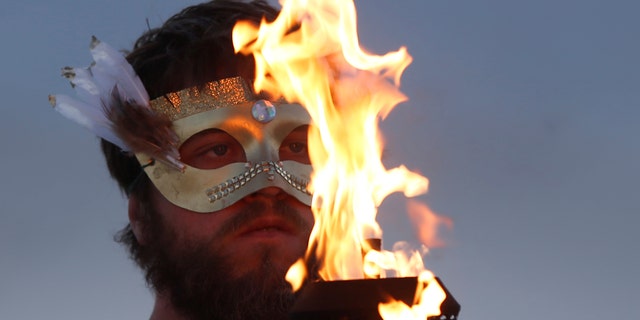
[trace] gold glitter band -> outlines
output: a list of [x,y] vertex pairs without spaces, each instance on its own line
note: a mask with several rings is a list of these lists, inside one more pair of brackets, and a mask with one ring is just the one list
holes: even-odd
[[219,108],[233,106],[242,103],[255,100],[253,91],[242,77],[233,77],[211,82],[199,87],[188,88],[180,91],[167,94],[150,101],[151,108],[154,112],[168,116],[171,121],[173,121],[202,112]]

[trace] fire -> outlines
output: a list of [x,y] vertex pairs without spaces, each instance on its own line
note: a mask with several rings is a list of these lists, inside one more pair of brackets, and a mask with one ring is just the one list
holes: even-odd
[[440,314],[439,305],[445,300],[446,296],[444,291],[437,282],[433,274],[428,271],[423,271],[419,277],[419,282],[427,287],[418,288],[419,295],[417,303],[412,306],[408,306],[400,301],[395,301],[385,304],[380,304],[378,310],[383,319],[388,320],[426,319],[431,316],[436,316]]
[[452,220],[446,217],[440,216],[435,213],[428,207],[424,204],[414,201],[408,201],[408,213],[414,226],[416,226],[417,231],[420,242],[430,248],[441,247],[445,245],[438,237],[438,231],[441,226],[445,227],[447,229],[452,229],[453,225]]
[[[376,221],[377,208],[388,194],[402,191],[406,197],[411,197],[425,193],[428,187],[428,179],[402,166],[387,170],[381,162],[383,143],[378,125],[397,104],[407,99],[399,90],[401,73],[413,60],[404,47],[384,55],[376,55],[365,52],[359,45],[355,6],[351,0],[281,0],[282,11],[274,22],[263,21],[259,27],[247,22],[240,22],[234,27],[233,42],[237,52],[254,55],[256,62],[255,91],[264,91],[292,102],[298,102],[306,107],[315,124],[309,133],[309,151],[314,171],[310,188],[314,195],[312,207],[316,222],[312,232],[306,258],[319,260],[319,277],[324,280],[344,280],[383,276],[389,272],[396,276],[416,276],[425,270],[419,253],[406,254],[372,250],[367,239],[381,239],[382,231]],[[286,276],[295,289],[299,288],[307,274],[304,268],[304,261],[298,261]],[[420,302],[432,311],[438,309],[442,299],[422,296]],[[433,292],[438,285],[430,285],[426,291]],[[434,282],[432,276],[425,278],[425,283]]]

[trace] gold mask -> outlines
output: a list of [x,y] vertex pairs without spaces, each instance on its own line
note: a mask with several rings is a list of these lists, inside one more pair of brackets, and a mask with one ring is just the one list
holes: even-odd
[[[306,190],[312,170],[311,165],[292,160],[279,159],[279,150],[286,137],[296,128],[309,125],[311,121],[307,112],[300,104],[274,103],[264,100],[256,100],[251,90],[241,78],[229,78],[207,84],[199,88],[190,88],[152,100],[151,107],[155,112],[164,114],[173,120],[173,128],[179,138],[179,148],[193,136],[211,129],[224,132],[233,138],[241,146],[244,156],[242,160],[211,169],[194,167],[187,163],[183,172],[162,162],[158,161],[144,169],[149,178],[164,197],[177,206],[193,211],[203,213],[216,212],[229,206],[246,196],[266,187],[278,187],[307,205],[311,205],[311,194]],[[143,165],[152,162],[152,157],[142,153],[136,153],[137,160]]]

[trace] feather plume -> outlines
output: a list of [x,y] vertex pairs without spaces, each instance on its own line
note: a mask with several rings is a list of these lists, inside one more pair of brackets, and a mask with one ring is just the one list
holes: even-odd
[[65,95],[49,96],[49,100],[53,107],[64,116],[85,127],[98,136],[116,145],[124,151],[143,152],[180,170],[186,167],[179,160],[179,153],[177,149],[178,137],[172,129],[171,121],[153,112],[149,106],[149,97],[140,79],[122,54],[108,45],[92,37],[90,49],[94,62],[87,68],[66,67],[62,69],[62,75],[69,80],[77,95],[77,99]]
[[113,102],[112,107],[108,110],[107,115],[110,120],[113,124],[113,130],[131,149],[137,152],[143,152],[156,159],[164,162],[182,171],[186,167],[179,160],[180,156],[177,147],[179,138],[172,128],[172,121],[167,117],[156,114],[151,109],[135,105],[133,100],[125,101],[121,98],[118,88],[114,88],[112,96]]
[[49,101],[58,112],[67,118],[83,126],[88,129],[96,135],[118,146],[124,151],[128,151],[128,150],[125,144],[113,131],[111,124],[102,111],[97,109],[92,105],[65,95],[49,95]]
[[[131,66],[122,54],[105,43],[101,42],[94,36],[90,46],[92,56],[95,62],[91,69],[94,74],[99,75],[103,75],[109,79],[105,79],[108,85],[110,79],[117,87],[123,101],[132,101],[138,106],[148,108],[149,101],[149,97],[141,81]],[[98,80],[102,80],[101,77],[97,77]]]

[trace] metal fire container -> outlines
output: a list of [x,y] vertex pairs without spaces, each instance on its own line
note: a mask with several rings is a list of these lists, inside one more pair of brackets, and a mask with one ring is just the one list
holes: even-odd
[[[303,287],[290,314],[290,319],[295,320],[377,320],[381,318],[378,312],[378,304],[382,302],[388,302],[391,298],[402,301],[408,305],[412,305],[415,300],[419,283],[417,277],[366,279],[353,280],[312,282]],[[436,279],[447,295],[440,307],[442,315],[430,317],[426,320],[451,320],[458,319],[460,306],[447,289],[439,278]]]

